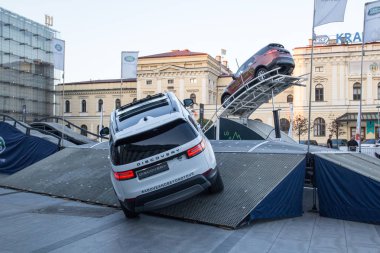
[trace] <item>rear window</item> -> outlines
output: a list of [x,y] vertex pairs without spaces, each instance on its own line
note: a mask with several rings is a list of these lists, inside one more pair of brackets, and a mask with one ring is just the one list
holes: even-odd
[[182,145],[196,138],[197,135],[190,125],[185,121],[180,119],[142,133],[120,140],[111,146],[111,156],[113,164],[118,165],[126,164],[146,158],[150,157]]

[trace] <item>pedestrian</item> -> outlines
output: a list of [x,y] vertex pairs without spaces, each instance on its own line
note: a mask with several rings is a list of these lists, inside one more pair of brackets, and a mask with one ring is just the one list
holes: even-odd
[[350,141],[347,142],[348,150],[351,151],[356,151],[356,148],[358,145],[357,141],[356,141],[354,136],[352,136],[350,140]]
[[327,141],[327,148],[332,148],[332,135],[329,135],[329,137]]

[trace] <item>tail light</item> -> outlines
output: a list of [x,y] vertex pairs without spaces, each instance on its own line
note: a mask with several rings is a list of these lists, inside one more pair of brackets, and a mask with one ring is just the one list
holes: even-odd
[[191,158],[201,153],[205,148],[205,143],[203,139],[202,140],[198,145],[197,145],[187,150],[187,154],[188,158]]
[[269,50],[266,54],[270,54],[275,53],[279,50],[273,49]]
[[119,181],[131,179],[136,177],[136,175],[134,171],[132,170],[126,170],[128,171],[117,172],[113,172],[115,179]]

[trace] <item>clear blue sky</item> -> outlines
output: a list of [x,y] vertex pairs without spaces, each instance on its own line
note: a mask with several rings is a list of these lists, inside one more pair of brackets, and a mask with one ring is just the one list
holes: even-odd
[[[176,49],[188,49],[192,51],[207,53],[214,57],[219,54],[221,48],[226,49],[230,68],[234,71],[237,69],[235,59],[242,63],[255,52],[268,43],[273,42],[281,43],[290,50],[295,47],[306,46],[311,35],[313,10],[313,0],[237,0],[233,1],[221,0],[195,0],[189,1],[177,0],[35,0],[0,0],[1,7],[31,19],[40,23],[44,23],[44,14],[54,16],[54,29],[60,31],[60,37],[66,41],[66,49],[65,70],[66,82],[120,78],[120,57],[121,51],[140,51],[139,56],[161,53]],[[345,18],[345,22],[328,24],[316,28],[316,34],[334,35],[345,32],[353,33],[362,31],[363,23],[364,4],[368,0],[348,0]]]

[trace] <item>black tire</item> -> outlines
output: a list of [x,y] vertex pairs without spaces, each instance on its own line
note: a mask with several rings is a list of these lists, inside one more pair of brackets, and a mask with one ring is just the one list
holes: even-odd
[[119,199],[120,206],[126,218],[130,219],[135,218],[137,218],[139,215],[140,214],[129,210],[124,206],[123,201],[122,203]]
[[266,79],[267,78],[267,74],[265,74],[269,71],[266,68],[262,67],[258,69],[257,69],[255,74],[255,78],[257,78],[258,76],[257,82],[260,82]]
[[217,175],[215,180],[209,188],[209,192],[213,194],[213,193],[217,193],[222,192],[224,188],[224,184],[221,177],[220,173],[218,170]]
[[[225,102],[226,101],[231,97],[228,93],[227,95],[225,95],[222,97],[222,101],[221,101],[223,105]],[[228,103],[223,106],[225,107],[230,103]]]

